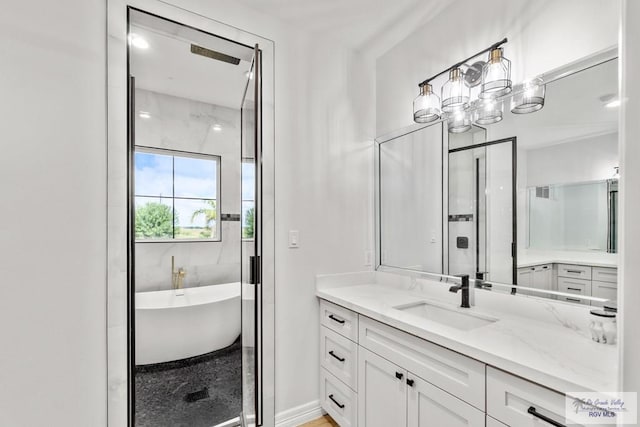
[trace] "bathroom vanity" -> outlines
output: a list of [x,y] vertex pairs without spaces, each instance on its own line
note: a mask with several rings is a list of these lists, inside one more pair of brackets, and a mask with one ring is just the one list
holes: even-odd
[[617,363],[616,346],[594,343],[588,334],[589,308],[540,298],[510,295],[476,290],[475,305],[466,310],[459,307],[460,295],[450,293],[446,283],[381,272],[368,272],[318,277],[317,292],[320,302],[320,364],[321,406],[342,427],[437,426],[534,426],[553,425],[548,419],[565,426],[565,396],[573,392],[615,390]]
[[602,302],[596,301],[590,301],[581,297],[588,296],[609,300],[613,302],[617,301],[617,266],[615,262],[606,260],[598,261],[585,261],[583,257],[554,256],[552,253],[543,260],[536,260],[532,259],[519,264],[517,271],[517,282],[520,286],[538,289],[558,291],[569,295],[558,296],[557,299],[568,302],[597,306],[602,306]]

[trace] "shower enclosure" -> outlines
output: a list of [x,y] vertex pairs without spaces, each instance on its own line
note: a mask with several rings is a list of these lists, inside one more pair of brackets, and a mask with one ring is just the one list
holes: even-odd
[[262,298],[263,205],[262,194],[262,52],[258,45],[248,46],[141,10],[128,7],[128,79],[129,287],[129,365],[130,425],[143,426],[185,425],[194,426],[263,425]]
[[[448,157],[448,215],[446,216],[448,236],[448,270],[450,274],[465,274],[488,281],[503,283],[517,283],[516,244],[517,235],[516,210],[516,138],[507,139],[450,149]],[[504,227],[508,223],[512,227]]]

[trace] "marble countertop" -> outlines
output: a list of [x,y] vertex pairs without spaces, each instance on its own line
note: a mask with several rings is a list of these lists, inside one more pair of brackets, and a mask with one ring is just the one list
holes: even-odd
[[527,267],[544,264],[556,263],[591,266],[601,267],[616,268],[618,263],[618,259],[617,254],[606,253],[602,252],[558,251],[526,250],[518,250],[517,268]]
[[[402,285],[400,280],[385,278],[383,283],[374,277],[380,272],[372,272],[361,276],[359,280],[350,279],[337,286],[324,279],[317,282],[317,296],[383,323],[547,387],[565,393],[580,391],[604,391],[617,390],[618,365],[617,346],[600,344],[591,340],[588,329],[589,317],[589,308],[531,297],[520,297],[479,290],[475,292],[476,305],[469,309],[459,308],[460,295],[448,291],[449,285],[429,280],[413,280]],[[393,307],[423,301],[455,310],[495,318],[497,322],[467,331],[461,330],[398,310]]]

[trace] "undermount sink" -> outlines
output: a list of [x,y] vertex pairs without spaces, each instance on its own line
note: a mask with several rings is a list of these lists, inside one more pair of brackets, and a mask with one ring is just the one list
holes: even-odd
[[394,308],[403,312],[408,313],[426,319],[443,324],[443,325],[466,331],[489,325],[497,321],[498,319],[470,313],[466,313],[420,301],[413,303],[396,306]]

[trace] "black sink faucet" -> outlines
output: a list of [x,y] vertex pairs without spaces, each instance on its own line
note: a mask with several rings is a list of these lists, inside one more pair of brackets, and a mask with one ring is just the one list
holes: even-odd
[[469,275],[465,274],[458,276],[461,280],[461,284],[458,286],[451,286],[449,289],[450,292],[456,293],[461,289],[461,308],[471,308],[470,301],[470,294]]

